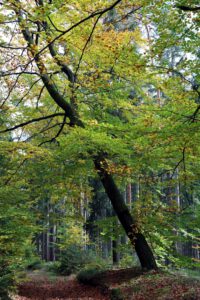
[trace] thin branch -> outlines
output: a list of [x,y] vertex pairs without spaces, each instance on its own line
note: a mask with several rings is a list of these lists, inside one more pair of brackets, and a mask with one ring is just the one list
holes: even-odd
[[[123,1],[121,0],[117,0],[110,6],[102,10],[101,10],[94,12],[86,17],[82,19],[78,22],[74,24],[70,27],[64,31],[56,37],[44,47],[39,51],[34,55],[37,56],[39,55],[57,40],[62,37],[69,32],[83,23],[96,16],[101,15],[101,16],[111,10],[121,2]],[[28,62],[31,63],[34,59],[35,58]]]
[[134,8],[126,14],[119,19],[115,21],[115,20],[111,23],[116,24],[124,20],[129,17],[129,16],[142,8],[142,6],[138,6],[140,7]]
[[200,108],[200,105],[198,105],[198,106],[192,115],[193,116],[188,116],[189,119],[190,117],[191,123],[193,123],[197,120],[196,117],[199,112]]
[[4,182],[4,185],[8,185],[12,179],[14,175],[15,176],[18,172],[19,170],[24,164],[28,159],[29,158],[25,158],[19,165],[15,171],[16,172],[13,172],[9,178]]
[[51,24],[57,32],[65,33],[64,32],[64,31],[57,28],[56,26],[51,19],[49,15],[48,18]]
[[33,87],[42,79],[40,78],[38,79],[32,84],[27,92],[28,93],[25,93],[21,99],[20,99],[16,105],[16,107],[19,105],[30,92]]
[[195,12],[200,10],[200,6],[198,7],[191,7],[179,5],[177,6],[176,7],[184,11],[191,11]]
[[69,123],[66,123],[66,120],[67,116],[65,113],[63,121],[59,130],[55,136],[49,140],[44,141],[42,142],[38,145],[39,147],[43,145],[43,144],[55,142],[57,137],[59,136],[64,128],[65,124],[68,124],[69,126]]
[[4,72],[0,73],[0,77],[7,77],[8,75],[8,77],[12,75],[17,75],[15,76],[25,74],[30,75],[34,75],[41,76],[40,73],[34,72],[24,71],[20,71],[22,72],[15,72],[11,73],[13,72],[7,73],[9,72]]
[[59,138],[59,136],[64,128],[64,127],[66,123],[66,119],[67,117],[65,113],[62,124],[59,130],[54,138],[54,141],[58,136]]
[[22,74],[21,72],[19,75],[18,73],[16,80],[15,79],[14,83],[9,90],[7,95],[5,99],[3,99],[3,101],[0,107],[0,109],[2,109],[4,105],[9,98],[12,92],[16,86],[20,77]]
[[44,120],[55,117],[60,116],[66,115],[63,113],[57,113],[50,115],[41,117],[39,118],[35,118],[31,120],[24,122],[13,127],[2,130],[0,132],[1,133],[9,132],[25,126],[29,124]]
[[181,163],[183,163],[184,171],[185,172],[186,172],[185,159],[186,146],[185,145],[182,151],[182,157],[179,162],[178,162],[174,168],[171,176],[170,179],[172,179],[175,173],[175,172]]
[[[49,76],[44,63],[41,59],[39,54],[36,54],[34,50],[34,49],[31,48],[35,45],[33,39],[29,30],[30,29],[26,27],[22,27],[21,29],[25,40],[27,41],[29,48],[30,46],[32,57],[33,55],[33,60],[36,63],[39,70],[41,74],[41,78],[49,94],[60,108],[62,108],[70,119],[70,125],[73,126],[77,125],[83,127],[85,127],[83,123],[80,119],[77,112],[71,106],[62,95],[59,91],[57,87],[52,81],[51,77]],[[16,13],[19,19],[19,23],[21,27],[22,26],[21,21],[22,23],[23,18],[21,10],[17,10]]]
[[16,20],[13,20],[9,21],[1,21],[0,23],[1,25],[13,23],[18,23],[18,21]]
[[45,85],[43,85],[40,91],[37,99],[36,107],[38,110],[39,105],[39,101],[45,88]]
[[94,24],[91,32],[86,42],[82,51],[81,56],[79,60],[77,68],[75,72],[75,79],[77,76],[78,71],[80,67],[80,65],[82,60],[86,49],[88,44],[89,43],[91,39],[95,29],[99,20],[102,15],[101,13],[97,18]]
[[[27,139],[22,142],[27,142],[31,140],[33,138],[39,135],[40,134],[52,129],[53,128],[58,127],[56,126],[60,126],[64,123],[62,121],[62,123],[57,123],[51,126],[47,127],[46,126],[41,130],[39,131],[41,132],[35,133],[27,138]],[[65,123],[65,124],[69,124],[67,123]]]
[[24,50],[28,48],[26,47],[18,47],[10,46],[2,44],[0,44],[0,48],[8,49],[15,50],[19,50],[24,49]]

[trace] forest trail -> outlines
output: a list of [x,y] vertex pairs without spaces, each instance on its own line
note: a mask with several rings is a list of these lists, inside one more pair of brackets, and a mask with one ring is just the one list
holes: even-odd
[[103,273],[99,279],[97,285],[93,286],[79,283],[74,275],[66,277],[49,277],[49,274],[42,270],[28,274],[28,280],[20,285],[18,287],[18,296],[14,297],[13,300],[108,300],[112,299],[135,300],[147,300],[151,299],[156,300],[200,300],[200,281],[192,278],[185,277],[178,275],[174,275],[161,272],[155,272],[143,273],[140,269],[134,268],[129,268],[131,269],[110,270]]

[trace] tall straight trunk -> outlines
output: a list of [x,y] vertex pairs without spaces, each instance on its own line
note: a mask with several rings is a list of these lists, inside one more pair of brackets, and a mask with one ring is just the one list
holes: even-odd
[[129,208],[131,208],[132,198],[132,186],[130,182],[126,187],[126,202]]
[[[117,237],[115,236],[113,240],[112,238],[112,253],[113,263],[114,265],[118,265],[120,260],[120,255],[118,247],[120,243],[120,238],[118,235]],[[114,219],[113,224],[113,230],[114,236],[116,231],[114,227],[116,227],[118,224],[118,220]],[[116,216],[116,214],[114,210],[113,212],[113,216]]]
[[113,239],[112,242],[112,251],[113,265],[118,265],[120,260],[120,252],[119,254],[117,247],[118,249],[118,245],[119,241],[118,239]]
[[132,186],[132,202],[134,202],[138,200],[139,200],[140,196],[140,183],[138,179],[138,182],[133,183]]
[[55,225],[53,224],[51,224],[51,226],[49,230],[50,231],[49,240],[50,247],[49,250],[49,260],[51,261],[55,261]]
[[45,233],[43,230],[42,235],[42,240],[41,238],[42,244],[42,259],[45,260],[46,259],[45,252],[46,254],[45,248],[46,250],[45,245],[46,247],[45,238]]

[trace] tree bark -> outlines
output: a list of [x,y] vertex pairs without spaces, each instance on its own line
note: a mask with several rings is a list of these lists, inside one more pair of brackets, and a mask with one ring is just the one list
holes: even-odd
[[116,214],[132,244],[134,246],[142,267],[148,270],[157,269],[156,262],[153,253],[150,248],[145,238],[142,233],[140,233],[138,228],[131,215],[127,206],[124,201],[122,196],[111,175],[105,170],[105,164],[103,167],[103,162],[105,162],[103,158],[97,158],[94,162],[96,168],[99,174],[102,183],[115,211]]

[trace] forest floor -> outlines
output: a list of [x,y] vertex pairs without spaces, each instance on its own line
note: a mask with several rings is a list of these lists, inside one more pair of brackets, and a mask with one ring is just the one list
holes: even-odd
[[121,300],[179,300],[200,300],[200,280],[172,274],[159,272],[142,273],[138,268],[129,268],[131,269],[112,270],[104,272],[96,286],[87,285],[79,283],[74,275],[67,277],[56,277],[42,271],[33,272],[28,274],[28,279],[18,287],[18,295],[12,299],[17,300],[69,300]]

